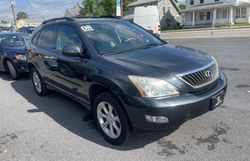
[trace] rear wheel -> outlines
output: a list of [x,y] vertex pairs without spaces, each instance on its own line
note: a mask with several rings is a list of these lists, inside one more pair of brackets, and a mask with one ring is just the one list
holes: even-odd
[[121,105],[118,100],[114,97],[112,93],[108,92],[106,92],[97,96],[97,97],[94,102],[94,107],[93,111],[94,119],[96,123],[98,129],[104,138],[106,140],[110,143],[112,144],[119,145],[123,144],[128,138],[130,133],[130,129],[128,119]]
[[12,79],[15,80],[18,78],[18,73],[14,65],[11,61],[8,60],[6,63],[8,68],[8,70]]
[[31,73],[32,82],[35,89],[35,90],[39,96],[43,96],[47,94],[47,88],[45,83],[38,71],[34,68],[32,68]]

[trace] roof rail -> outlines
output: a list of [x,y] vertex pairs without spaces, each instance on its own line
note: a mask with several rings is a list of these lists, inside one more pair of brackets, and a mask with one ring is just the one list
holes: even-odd
[[72,18],[115,18],[119,19],[122,17],[118,16],[113,16],[104,15],[100,16],[77,16]]
[[45,24],[51,22],[64,20],[67,21],[74,21],[74,19],[69,17],[60,17],[62,18],[57,18],[46,20],[41,24]]

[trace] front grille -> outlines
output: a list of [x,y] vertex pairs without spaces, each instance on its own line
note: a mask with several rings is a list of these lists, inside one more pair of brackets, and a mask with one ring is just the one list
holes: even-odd
[[215,81],[218,77],[218,67],[216,63],[213,63],[213,64],[206,68],[195,72],[183,75],[181,77],[186,83],[190,85],[194,88],[200,88],[205,86]]

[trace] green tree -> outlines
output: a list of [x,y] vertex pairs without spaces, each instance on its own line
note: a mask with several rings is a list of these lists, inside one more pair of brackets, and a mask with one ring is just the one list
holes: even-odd
[[186,9],[186,5],[184,4],[180,4],[179,6],[180,10],[185,10]]
[[[116,14],[116,0],[83,0],[83,10],[82,12],[84,16],[95,16],[108,15],[115,16]],[[123,0],[123,7],[124,15],[128,14],[128,12],[127,5],[137,0]]]
[[102,14],[101,11],[100,1],[98,0],[84,0],[83,3],[83,15],[86,16],[100,16]]
[[128,4],[129,4],[136,1],[137,0],[123,0],[123,7],[124,15],[127,15],[128,13],[128,6],[127,8]]
[[103,0],[103,5],[104,13],[105,15],[114,16],[116,15],[116,0]]
[[26,12],[22,11],[21,11],[17,13],[17,20],[20,19],[28,19],[29,17],[29,16]]

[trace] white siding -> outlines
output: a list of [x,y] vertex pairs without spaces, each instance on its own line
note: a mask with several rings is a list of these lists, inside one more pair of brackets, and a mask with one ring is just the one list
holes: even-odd
[[[193,0],[194,2],[194,4],[192,5],[190,5],[190,1],[193,1],[191,0],[186,0],[186,4],[187,8],[189,8],[196,5],[200,5],[200,3],[201,5],[200,0]],[[235,1],[240,1],[238,0],[219,0],[219,2],[223,2],[235,4],[237,2]],[[204,0],[204,3],[201,4],[213,3],[217,1],[214,0]],[[241,1],[248,1],[249,3],[249,0],[240,0]]]

